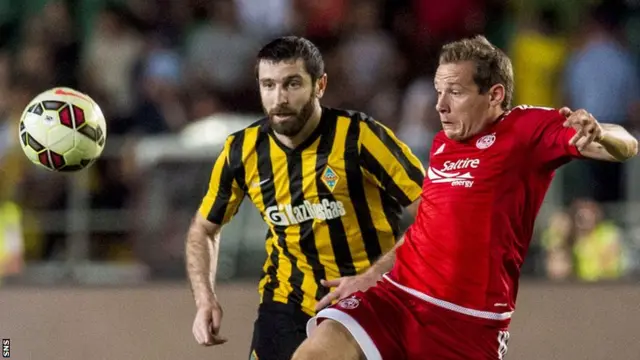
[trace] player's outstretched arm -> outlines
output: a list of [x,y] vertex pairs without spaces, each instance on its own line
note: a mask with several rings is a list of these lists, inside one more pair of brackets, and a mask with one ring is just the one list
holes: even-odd
[[215,278],[219,249],[219,242],[221,226],[205,219],[197,212],[189,228],[186,243],[186,264],[191,287],[196,305],[197,311],[192,330],[195,338],[199,344],[207,346],[221,344],[227,341],[218,334],[222,317],[222,311],[215,294]]
[[559,111],[567,118],[563,126],[576,128],[577,134],[570,140],[570,144],[576,146],[582,155],[590,159],[623,162],[638,154],[638,141],[626,130],[622,126],[611,124],[600,123],[589,113],[585,110],[581,109],[574,112],[570,109],[565,107]]
[[334,301],[342,299],[358,291],[364,291],[373,286],[381,279],[383,274],[387,272],[392,268],[396,258],[396,250],[404,241],[404,237],[401,237],[394,247],[377,261],[366,271],[360,275],[343,277],[332,280],[321,280],[321,284],[326,287],[336,289],[323,297],[316,305],[316,312],[328,306]]
[[623,162],[638,154],[638,141],[626,130],[622,126],[614,124],[601,124],[602,132],[601,137],[583,148],[580,152],[584,156],[592,159]]
[[[316,305],[316,312],[329,305],[335,300],[339,300],[357,291],[363,291],[376,284],[382,277],[382,275],[390,271],[395,263],[396,255],[396,250],[401,246],[404,241],[404,236],[401,236],[395,246],[388,252],[382,256],[366,271],[361,275],[343,277],[333,280],[320,280],[323,286],[336,289],[323,297]],[[412,219],[416,217],[420,202],[420,198],[406,208]]]
[[363,275],[367,276],[375,280],[376,282],[381,279],[383,275],[391,270],[395,264],[396,254],[397,249],[404,243],[404,236],[399,239],[399,240],[393,248],[374,263]]

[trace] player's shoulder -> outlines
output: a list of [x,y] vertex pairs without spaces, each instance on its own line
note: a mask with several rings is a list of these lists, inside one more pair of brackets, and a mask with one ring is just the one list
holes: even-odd
[[350,122],[367,123],[378,123],[373,117],[368,114],[364,112],[350,109],[335,108],[329,107],[323,107],[323,111],[325,111],[330,117],[339,118],[347,118]]
[[261,137],[257,136],[259,132],[267,131],[268,127],[268,118],[264,117],[238,130],[229,133],[224,140],[222,147],[227,153],[231,164],[239,164],[243,162],[243,158],[241,154],[243,153],[243,148],[246,141],[253,141],[248,139],[254,139],[259,142]]
[[509,116],[514,116],[525,117],[527,116],[532,117],[549,116],[558,113],[558,109],[552,107],[536,106],[526,104],[522,104],[514,107],[509,111]]
[[237,139],[241,139],[245,137],[249,133],[254,132],[267,131],[268,123],[268,117],[262,117],[245,127],[241,129],[235,131],[227,135],[226,142],[232,142]]
[[338,108],[333,108],[323,107],[324,110],[329,117],[338,121],[338,119],[346,120],[349,127],[355,127],[358,131],[358,135],[361,140],[363,139],[363,130],[367,129],[364,134],[368,134],[372,133],[379,137],[385,137],[394,132],[374,117],[364,112],[355,110]]
[[538,124],[542,122],[561,117],[561,116],[557,108],[526,105],[522,104],[514,107],[507,112],[505,120],[512,123],[518,127],[536,126]]
[[364,112],[360,111],[343,109],[333,109],[338,116],[348,117],[351,123],[356,123],[361,130],[360,132],[362,137],[362,129],[366,129],[370,130],[366,133],[374,133],[377,137],[386,138],[390,136],[394,138],[396,137],[394,131],[373,116]]

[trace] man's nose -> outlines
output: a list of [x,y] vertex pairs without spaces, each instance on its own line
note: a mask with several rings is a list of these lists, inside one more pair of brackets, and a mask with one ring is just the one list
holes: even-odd
[[276,98],[277,105],[289,104],[288,103],[288,95],[287,91],[282,88],[277,89]]
[[438,112],[441,113],[445,113],[449,112],[449,108],[448,104],[444,101],[440,99],[437,102],[435,107]]

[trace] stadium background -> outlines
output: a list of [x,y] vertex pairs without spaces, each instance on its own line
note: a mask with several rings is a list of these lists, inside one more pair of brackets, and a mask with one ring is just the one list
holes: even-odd
[[[324,53],[330,83],[324,104],[363,110],[391,127],[425,160],[431,138],[438,128],[431,82],[439,44],[466,35],[482,33],[512,56],[516,77],[516,102],[535,105],[587,107],[599,118],[622,124],[640,136],[640,1],[608,1],[594,12],[597,1],[577,0],[445,0],[216,0],[0,0],[0,306],[0,337],[12,339],[12,359],[165,359],[184,358],[245,359],[257,300],[256,277],[262,264],[265,228],[258,214],[245,202],[236,219],[224,230],[219,276],[225,316],[223,330],[232,342],[219,349],[203,349],[196,346],[190,332],[194,309],[184,272],[183,244],[186,229],[207,184],[210,168],[225,136],[262,115],[253,75],[254,55],[261,44],[280,34],[298,33],[315,41]],[[640,359],[640,285],[640,161],[635,159],[621,166],[574,163],[560,171],[544,204],[524,274],[508,359]],[[107,117],[109,137],[103,158],[87,171],[66,176],[38,170],[20,153],[16,121],[28,101],[39,92],[53,86],[70,86],[91,94],[101,105]]]

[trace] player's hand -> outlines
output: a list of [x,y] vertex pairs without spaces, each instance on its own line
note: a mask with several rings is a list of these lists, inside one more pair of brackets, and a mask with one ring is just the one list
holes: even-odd
[[376,284],[378,278],[368,273],[365,273],[360,275],[344,277],[332,280],[321,280],[322,285],[329,288],[335,288],[335,290],[324,296],[316,305],[316,312],[331,304],[333,302],[344,298],[358,291],[364,291]]
[[206,305],[198,308],[192,330],[194,336],[199,345],[210,346],[222,344],[228,341],[227,339],[220,336],[219,333],[223,312],[221,307],[217,301],[213,301],[212,303]]
[[564,107],[559,110],[561,115],[565,116],[566,120],[563,125],[566,127],[573,127],[577,132],[569,141],[569,145],[574,145],[581,151],[585,149],[587,145],[595,141],[599,141],[602,137],[603,130],[599,123],[590,113],[583,109],[576,110],[574,113],[569,107]]

